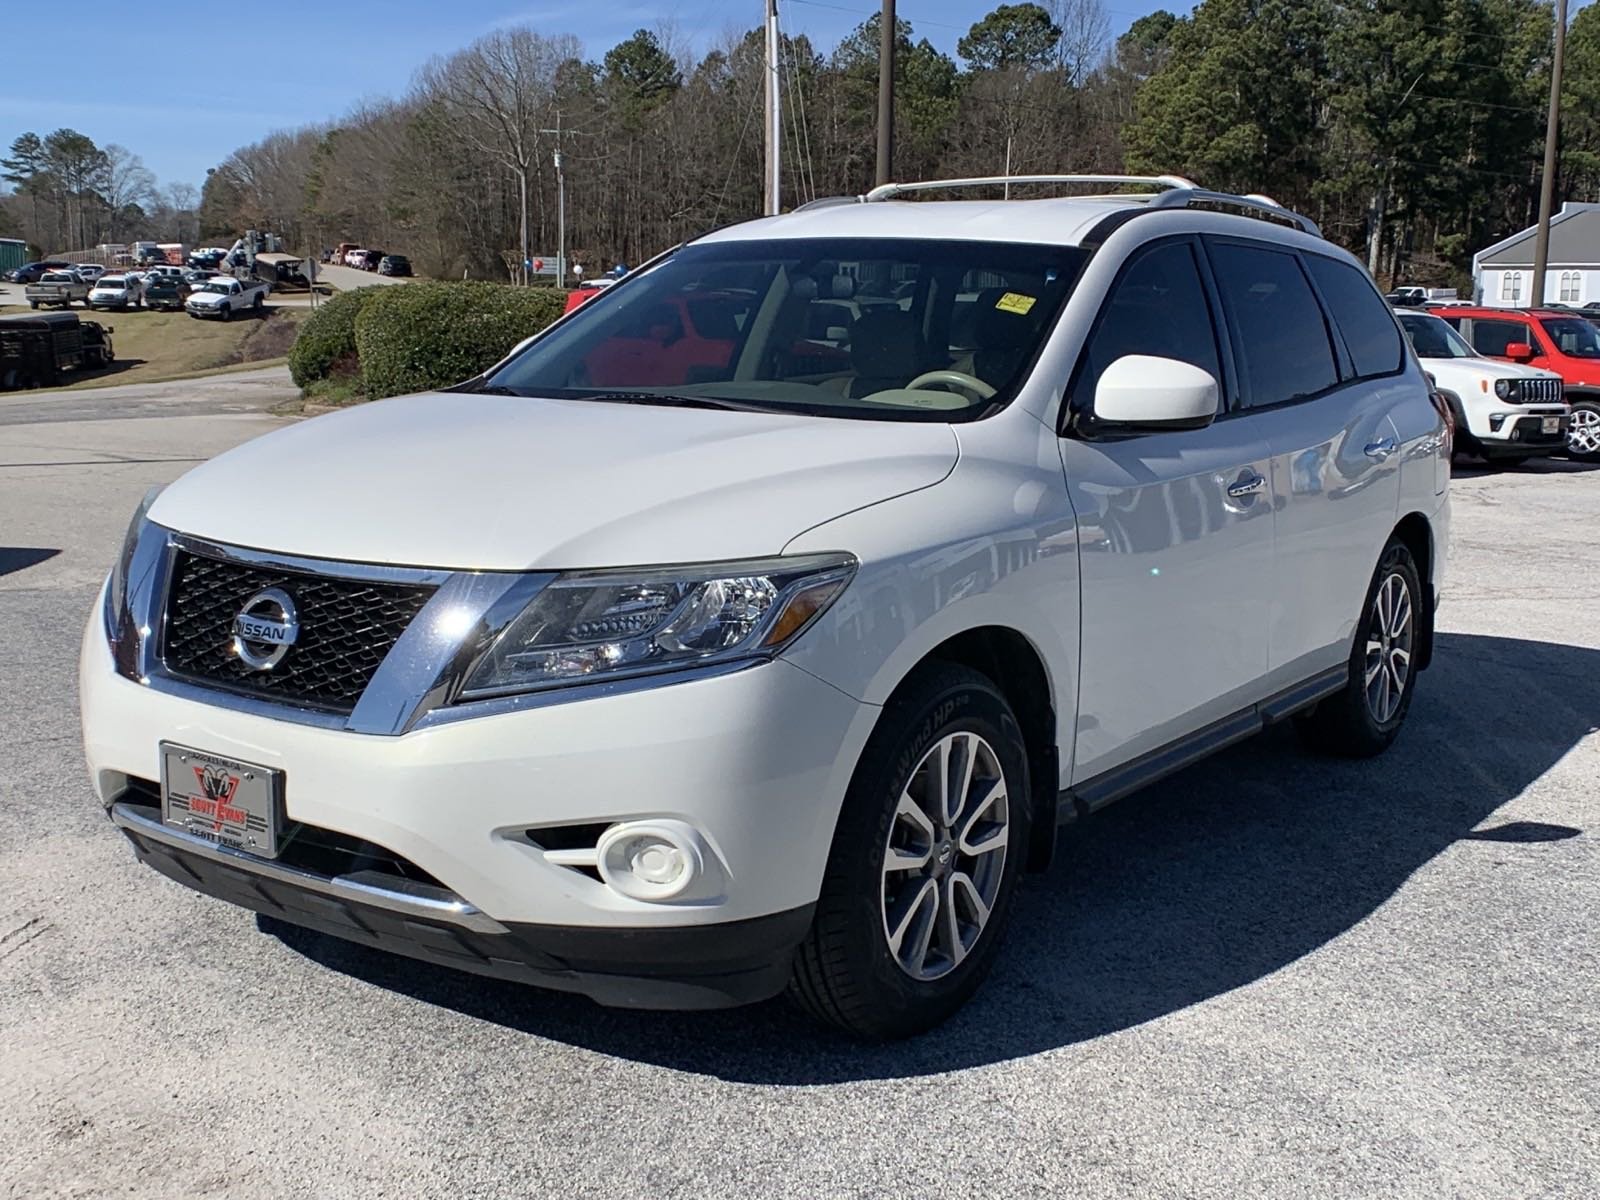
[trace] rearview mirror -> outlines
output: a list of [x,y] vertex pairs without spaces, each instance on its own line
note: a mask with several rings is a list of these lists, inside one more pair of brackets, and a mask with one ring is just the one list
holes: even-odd
[[1506,345],[1505,350],[1506,357],[1518,361],[1527,361],[1534,356],[1533,347],[1527,342],[1511,342]]
[[1128,355],[1115,360],[1103,371],[1094,394],[1093,413],[1097,423],[1153,430],[1177,430],[1205,428],[1216,416],[1219,390],[1217,380],[1206,370],[1181,360],[1145,355]]

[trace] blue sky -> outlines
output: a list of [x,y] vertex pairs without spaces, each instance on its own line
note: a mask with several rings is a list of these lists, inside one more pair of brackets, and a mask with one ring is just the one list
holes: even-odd
[[[337,117],[363,99],[404,92],[415,69],[432,56],[457,49],[496,27],[526,23],[544,33],[572,33],[594,59],[636,29],[669,20],[697,50],[719,40],[726,30],[752,28],[762,20],[763,0],[376,0],[269,0],[259,5],[178,0],[60,0],[48,4],[8,0],[2,17],[10,66],[0,78],[0,151],[22,132],[74,127],[101,144],[120,143],[141,156],[162,183],[198,183],[227,153],[276,129]],[[116,72],[83,65],[67,90],[42,87],[43,74],[16,69],[19,48],[70,46],[73,30],[117,30],[119,38],[134,38],[149,51]],[[874,0],[779,0],[784,31],[805,34],[825,49],[880,7]],[[1002,0],[897,0],[898,13],[937,46],[953,54],[957,37]],[[1157,7],[1188,10],[1183,0],[1105,0],[1114,35]],[[80,63],[115,61],[110,42],[100,54],[92,37],[73,52]],[[169,58],[179,69],[145,72],[139,58],[152,66]]]

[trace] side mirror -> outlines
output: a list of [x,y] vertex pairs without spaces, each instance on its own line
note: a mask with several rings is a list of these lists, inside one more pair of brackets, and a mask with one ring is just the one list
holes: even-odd
[[1534,357],[1534,351],[1531,345],[1525,342],[1512,342],[1505,345],[1505,356],[1516,361],[1525,362]]
[[1152,430],[1178,430],[1206,428],[1217,414],[1219,389],[1217,381],[1208,371],[1183,361],[1148,355],[1128,355],[1114,361],[1104,370],[1096,387],[1093,403],[1095,423]]

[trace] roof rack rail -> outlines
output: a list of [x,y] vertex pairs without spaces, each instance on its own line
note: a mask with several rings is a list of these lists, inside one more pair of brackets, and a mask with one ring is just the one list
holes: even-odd
[[1143,185],[1168,189],[1193,189],[1197,186],[1191,181],[1175,175],[1150,176],[1101,174],[1051,174],[980,177],[884,184],[869,190],[862,199],[867,202],[883,201],[907,193],[936,190],[1020,184],[1080,184]]
[[792,211],[800,212],[823,208],[863,203],[864,197],[858,195],[839,195],[819,197],[798,206]]
[[[1286,208],[1270,197],[1260,194],[1242,195],[1204,189],[1189,179],[1174,175],[1142,176],[1134,175],[1063,174],[982,177],[883,184],[857,199],[866,202],[884,201],[907,193],[1016,184],[1062,184],[1141,185],[1158,189],[1154,193],[1138,197],[1145,205],[1145,210],[1130,210],[1128,217],[1139,211],[1183,207],[1237,212],[1294,228],[1317,237],[1322,237],[1320,229],[1311,219]],[[831,197],[812,202],[807,208],[850,202],[846,197]]]
[[1309,218],[1284,207],[1269,197],[1259,194],[1240,195],[1192,187],[1188,189],[1176,189],[1154,195],[1147,202],[1148,209],[1181,207],[1231,211],[1295,228],[1312,236],[1322,237],[1320,228]]

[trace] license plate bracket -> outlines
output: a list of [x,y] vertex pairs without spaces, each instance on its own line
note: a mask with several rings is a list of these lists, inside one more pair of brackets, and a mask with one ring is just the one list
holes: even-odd
[[179,745],[161,742],[161,803],[163,823],[223,847],[266,858],[278,857],[284,820],[284,772]]

